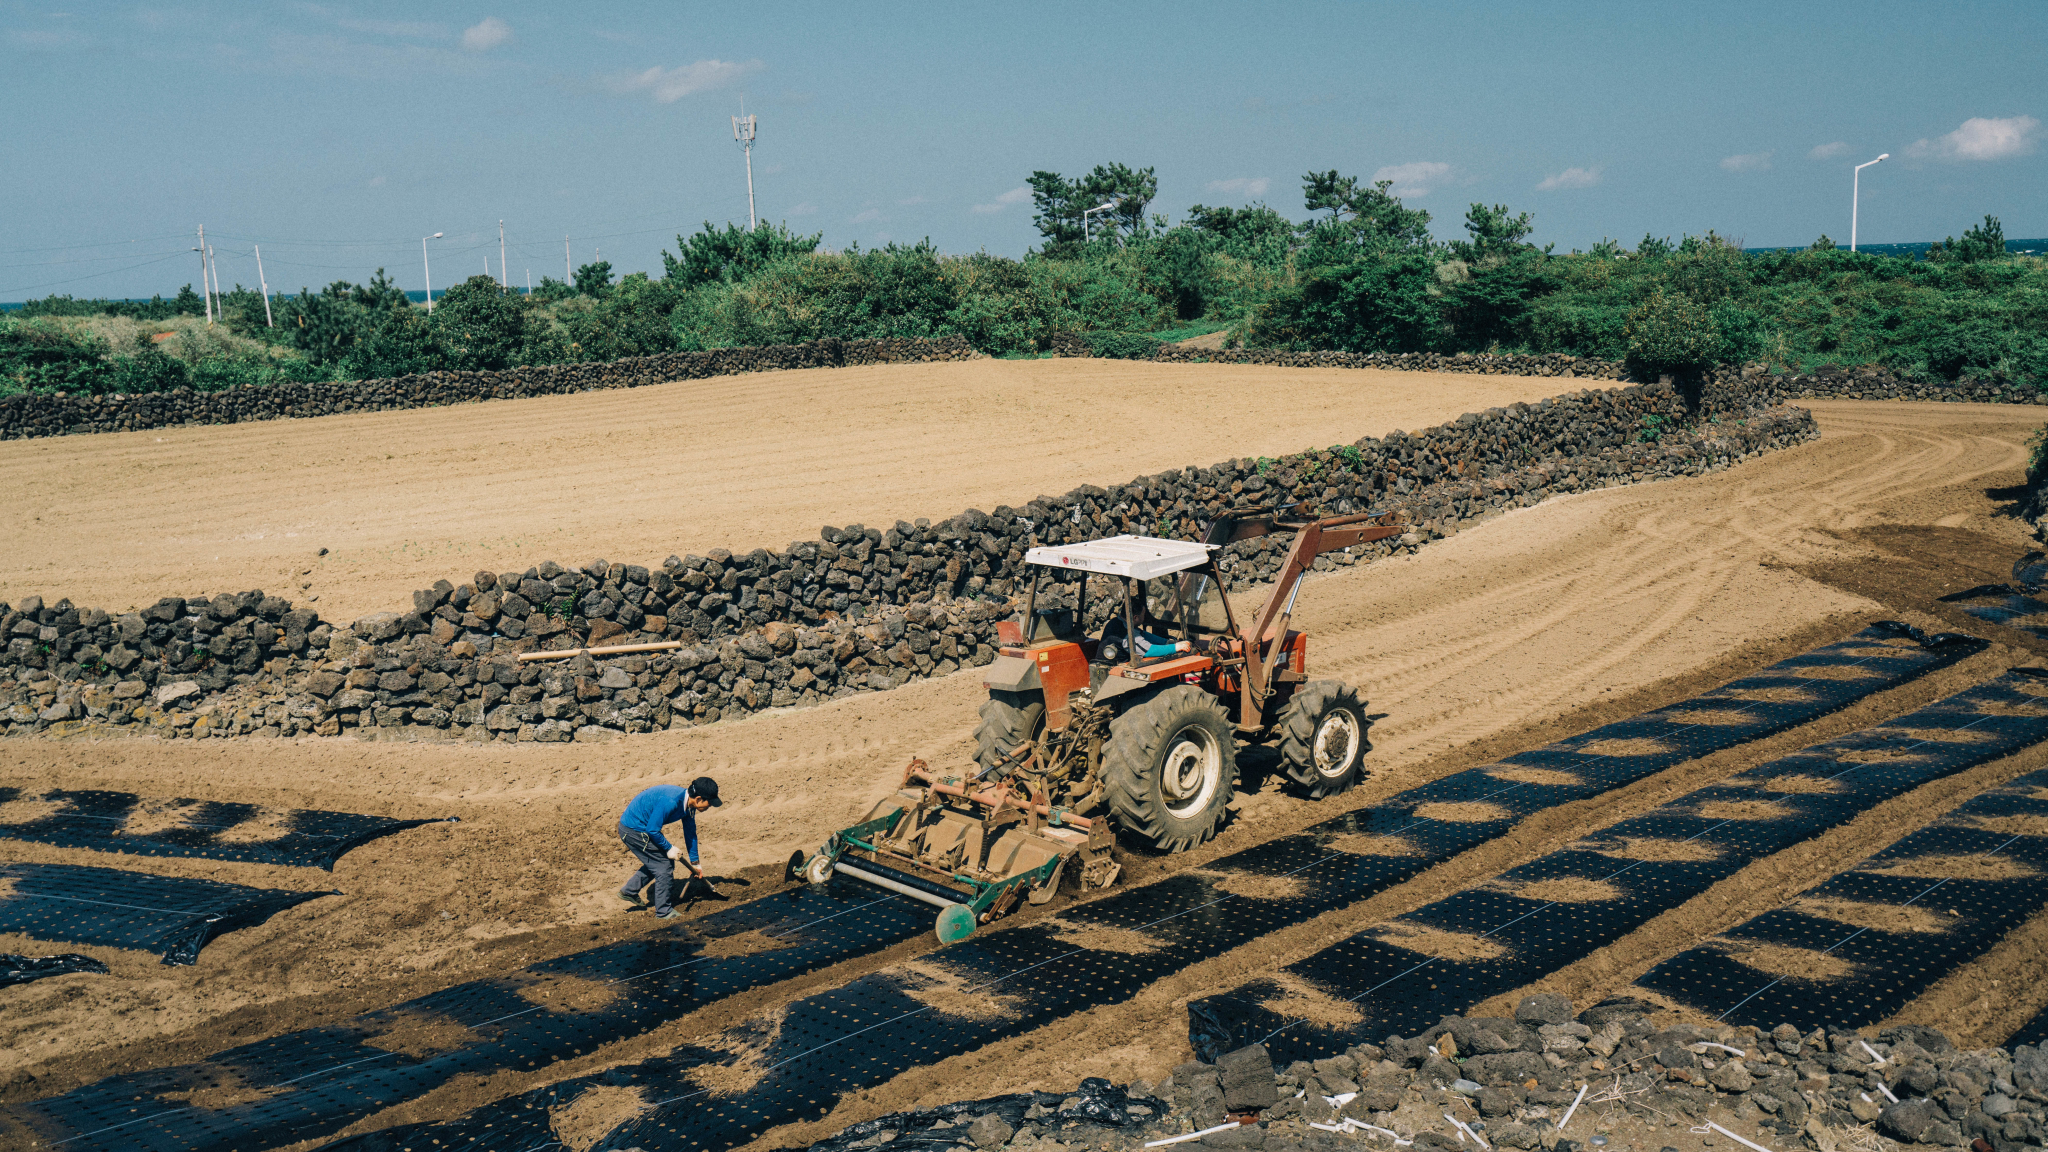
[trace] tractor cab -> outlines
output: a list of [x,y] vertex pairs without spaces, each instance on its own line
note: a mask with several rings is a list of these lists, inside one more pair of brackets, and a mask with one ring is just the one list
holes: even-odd
[[[1162,681],[1209,673],[1228,649],[1235,649],[1236,622],[1213,560],[1218,545],[1127,535],[1068,545],[1033,547],[1024,558],[1033,573],[1022,619],[998,625],[1003,650],[986,678],[991,687],[1017,691],[1043,690],[1046,729],[1065,728],[1075,692],[1097,702]],[[1089,627],[1090,617],[1106,617],[1099,626]],[[1097,611],[1090,612],[1092,590]]]

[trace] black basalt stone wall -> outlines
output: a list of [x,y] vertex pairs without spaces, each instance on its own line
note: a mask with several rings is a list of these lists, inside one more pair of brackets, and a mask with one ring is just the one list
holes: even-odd
[[[1810,414],[1728,386],[1710,387],[1692,404],[1669,384],[1570,393],[1466,416],[1445,425],[1271,459],[1234,459],[932,520],[834,527],[784,548],[670,557],[658,565],[544,562],[519,573],[481,573],[419,591],[405,608],[341,624],[262,592],[167,598],[123,615],[32,597],[0,610],[0,725],[9,735],[125,730],[182,738],[356,733],[369,738],[596,740],[894,687],[992,660],[996,622],[1015,613],[1025,548],[1124,533],[1194,538],[1220,512],[1290,503],[1325,514],[1398,511],[1413,528],[1401,537],[1316,560],[1320,572],[1419,547],[1478,520],[1560,494],[1709,471],[1816,436]],[[1233,544],[1220,561],[1235,591],[1271,579],[1287,543],[1272,537]],[[519,664],[519,652],[656,641],[680,642],[676,651]]]

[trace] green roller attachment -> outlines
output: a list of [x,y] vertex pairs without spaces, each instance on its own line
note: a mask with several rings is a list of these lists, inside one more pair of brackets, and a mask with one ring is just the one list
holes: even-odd
[[941,944],[950,944],[968,938],[976,927],[974,912],[965,904],[951,904],[942,909],[936,918],[935,933]]

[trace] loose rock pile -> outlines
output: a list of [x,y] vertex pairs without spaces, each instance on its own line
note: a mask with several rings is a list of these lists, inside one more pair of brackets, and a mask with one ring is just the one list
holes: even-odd
[[217,424],[440,406],[480,401],[635,387],[746,372],[904,362],[966,360],[980,355],[961,338],[930,340],[824,340],[805,344],[723,349],[632,358],[608,362],[520,367],[506,370],[433,372],[386,379],[300,384],[252,385],[212,392],[185,389],[143,394],[76,395],[28,393],[0,398],[0,440],[46,436],[136,430],[194,424]]
[[[1223,1124],[1231,1117],[1257,1112],[1249,1124],[1202,1136],[1187,1147],[1273,1150],[1409,1143],[1420,1152],[1473,1152],[1446,1112],[1495,1148],[1587,1152],[1594,1136],[1621,1122],[1700,1124],[1710,1120],[1768,1148],[1879,1149],[1884,1142],[1961,1149],[1980,1139],[1996,1152],[2040,1147],[2048,1130],[2048,1051],[2030,1046],[1959,1051],[1937,1029],[1915,1026],[1888,1029],[1870,1039],[1849,1031],[1652,1024],[1646,1003],[1613,999],[1579,1013],[1560,995],[1524,997],[1512,1018],[1447,1018],[1415,1037],[1395,1037],[1276,1072],[1260,1045],[1178,1067],[1159,1085],[1138,1081],[1122,1088],[1091,1078],[1071,1098],[1037,1092],[885,1116],[848,1128],[813,1149],[910,1148],[1122,1149]],[[1578,1100],[1568,1128],[1559,1126]]]
[[[1511,508],[1533,505],[1552,495],[1709,471],[1816,435],[1809,413],[1780,405],[1751,410],[1724,396],[1699,417],[1669,385],[1581,392],[1461,417],[1447,425],[1271,460],[1237,459],[982,511],[973,508],[946,520],[829,528],[784,550],[671,557],[655,568],[598,561],[572,568],[548,560],[521,573],[483,573],[416,592],[409,611],[379,613],[343,626],[260,591],[165,600],[124,616],[34,598],[0,609],[0,719],[9,735],[138,727],[171,736],[339,734],[408,739],[594,740],[884,689],[992,660],[996,621],[1016,611],[1026,547],[1129,533],[1189,538],[1223,511],[1292,503],[1326,512],[1401,511],[1413,529],[1399,538],[1317,559],[1316,570],[1330,570],[1413,548]],[[1269,537],[1232,544],[1220,562],[1234,591],[1271,579],[1287,541]],[[683,643],[676,652],[521,666],[519,652],[659,641]]]

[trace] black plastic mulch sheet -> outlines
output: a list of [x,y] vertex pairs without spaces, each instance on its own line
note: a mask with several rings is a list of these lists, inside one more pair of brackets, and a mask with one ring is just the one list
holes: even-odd
[[[550,1139],[547,1112],[600,1085],[636,1085],[653,1108],[604,1137],[597,1146],[656,1150],[735,1147],[778,1125],[821,1117],[846,1094],[1094,1006],[1122,1001],[1163,976],[1384,890],[1457,853],[1500,835],[1528,814],[1626,785],[1679,763],[1799,725],[1983,649],[1982,641],[1951,635],[1927,638],[1889,623],[1774,666],[1691,700],[1413,789],[1383,803],[1224,857],[1202,869],[1098,899],[1033,924],[987,932],[926,957],[914,968],[891,968],[792,1002],[773,1015],[729,1030],[701,1047],[579,1078],[444,1123],[402,1126],[326,1146],[353,1151],[529,1149]],[[706,1065],[743,1065],[759,1076],[751,1090],[715,1094],[701,1085],[696,1071]],[[996,1018],[957,1018],[932,1006],[961,991],[991,997],[1007,1011]],[[1474,823],[1431,818],[1427,805],[1469,801],[1498,805],[1500,818]],[[1294,895],[1243,897],[1230,892],[1233,882],[1252,878],[1291,880]],[[1414,848],[1407,854],[1376,854],[1366,833],[1398,832]],[[1111,942],[1090,946],[1090,932],[1115,928]]]
[[1979,586],[1939,597],[1939,601],[1960,604],[1960,610],[1973,617],[2021,631],[2040,639],[2048,639],[2048,603],[2029,593],[2042,594],[2041,587],[2030,584],[2017,588],[2002,583]]
[[92,957],[76,954],[65,954],[37,957],[14,954],[0,954],[0,987],[14,986],[49,977],[77,973],[108,974],[109,970],[106,964]]
[[2006,1039],[2003,1046],[2011,1050],[2023,1045],[2041,1046],[2048,1043],[2048,1007],[2041,1011]]
[[332,893],[262,889],[201,879],[160,877],[104,868],[54,864],[0,863],[0,878],[13,882],[0,899],[0,932],[18,933],[42,940],[101,945],[160,952],[163,964],[188,965],[195,963],[200,950],[213,936],[262,923],[280,910]]
[[[437,820],[410,820],[314,810],[278,811],[248,804],[187,799],[152,799],[125,792],[92,790],[52,791],[33,796],[20,788],[0,787],[0,802],[34,800],[57,806],[45,816],[17,823],[0,823],[0,838],[95,850],[153,856],[190,857],[330,869],[342,854],[370,840]],[[127,830],[132,817],[148,813],[151,825],[170,814],[177,822],[138,834]]]
[[1885,801],[1938,779],[2048,740],[2048,671],[2017,670],[1917,711],[1731,776],[1471,888],[1358,934],[1282,969],[1287,974],[1358,1008],[1363,1021],[1350,1027],[1316,1026],[1261,1005],[1283,997],[1281,985],[1269,977],[1190,1005],[1191,1033],[1199,1051],[1263,1040],[1277,1062],[1323,1056],[1364,1040],[1412,1033],[1554,972],[1625,936],[1758,860],[1799,844]]
[[[1980,955],[2048,905],[2048,771],[2041,770],[1979,795],[1938,820],[1804,894],[1799,900],[1754,918],[1655,966],[1636,982],[1732,1024],[1791,1023],[1803,1027],[1860,1028],[1888,1017],[1955,967]],[[1775,974],[1744,962],[1745,955],[1783,971],[1791,964],[1792,975]]]
[[[112,1077],[53,1098],[0,1109],[0,1145],[38,1139],[67,1149],[197,1149],[274,1147],[331,1134],[365,1115],[424,1095],[459,1077],[538,1068],[647,1031],[722,998],[865,954],[931,929],[933,908],[865,885],[847,884],[787,892],[727,908],[678,928],[534,965],[505,977],[463,983],[343,1023],[290,1033],[216,1053],[204,1062]],[[212,1110],[178,1100],[197,1086],[235,1084],[248,1102]],[[436,1046],[420,1051],[423,1036]]]

